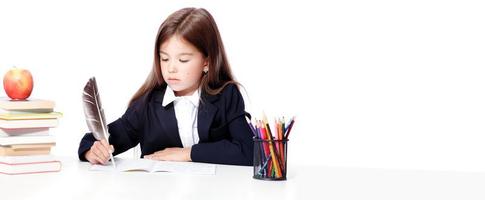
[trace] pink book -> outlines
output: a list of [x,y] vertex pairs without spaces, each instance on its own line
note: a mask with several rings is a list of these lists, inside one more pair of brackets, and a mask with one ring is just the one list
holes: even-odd
[[0,174],[14,175],[27,174],[39,173],[56,172],[60,171],[62,166],[61,162],[51,155],[34,155],[32,156],[0,156]]

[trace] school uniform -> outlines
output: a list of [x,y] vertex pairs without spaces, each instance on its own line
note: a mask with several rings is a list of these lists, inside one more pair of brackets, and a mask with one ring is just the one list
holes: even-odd
[[[164,102],[164,98],[171,95],[165,95],[168,86],[165,85],[158,87],[136,100],[126,111],[122,117],[108,125],[109,143],[114,146],[113,156],[126,151],[140,143],[141,149],[141,157],[169,147],[178,147],[191,146],[191,160],[195,162],[201,162],[238,165],[252,165],[253,159],[253,151],[252,132],[245,118],[244,101],[236,85],[228,84],[218,95],[210,95],[200,90],[200,101],[198,101],[196,114],[194,126],[179,129],[176,119],[189,116],[179,108],[176,116],[174,105],[178,102],[173,99]],[[85,154],[96,140],[91,133],[87,133],[81,140],[78,152],[80,160],[86,161]],[[187,123],[179,120],[182,125]],[[189,100],[195,105],[195,100]],[[189,128],[196,128],[192,132]],[[181,138],[179,130],[183,133]],[[196,135],[189,137],[191,133]]]

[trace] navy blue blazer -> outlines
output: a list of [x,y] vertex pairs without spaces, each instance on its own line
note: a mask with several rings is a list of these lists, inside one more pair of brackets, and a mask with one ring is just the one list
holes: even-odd
[[[236,85],[234,84],[228,84],[218,95],[210,95],[202,91],[201,96],[198,113],[198,125],[199,143],[192,146],[191,151],[191,161],[200,162],[239,165],[252,165],[253,161],[253,151],[252,132],[245,118],[244,101]],[[183,147],[179,135],[173,102],[164,107],[162,104],[165,90],[167,86],[165,85],[156,88],[138,99],[127,109],[123,116],[112,123],[108,124],[109,138],[109,143],[114,146],[115,151],[112,155],[116,155],[126,151],[140,143],[141,149],[141,157],[169,147]],[[86,161],[85,154],[90,148],[96,140],[91,133],[87,133],[82,139],[79,146],[78,153],[80,160]]]

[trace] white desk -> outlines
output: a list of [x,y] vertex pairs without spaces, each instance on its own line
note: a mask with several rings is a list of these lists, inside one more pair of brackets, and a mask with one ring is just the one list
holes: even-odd
[[75,158],[63,159],[63,168],[61,172],[55,173],[10,176],[6,175],[0,175],[0,198],[9,200],[24,199],[132,199],[138,200],[155,199],[163,200],[168,199],[258,199],[297,199],[301,200],[314,199],[424,199],[485,199],[485,173],[414,171],[374,169],[306,166],[289,166],[288,180],[271,182],[252,179],[252,167],[218,165],[216,175],[191,175],[164,173],[128,172],[117,173],[88,171],[89,163],[79,163]]

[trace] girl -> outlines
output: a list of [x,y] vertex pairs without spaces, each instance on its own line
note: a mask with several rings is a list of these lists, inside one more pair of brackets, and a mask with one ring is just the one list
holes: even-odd
[[245,117],[244,102],[231,72],[222,41],[216,24],[210,13],[204,9],[186,8],[175,12],[171,15],[161,24],[156,38],[153,67],[145,82],[130,100],[128,108],[122,117],[108,125],[108,130],[110,134],[109,143],[105,140],[97,141],[90,132],[81,139],[78,153],[80,160],[96,164],[106,164],[110,157],[110,151],[114,155],[124,152],[140,143],[142,157],[155,160],[186,161],[241,165],[252,165],[253,150],[252,133]]

